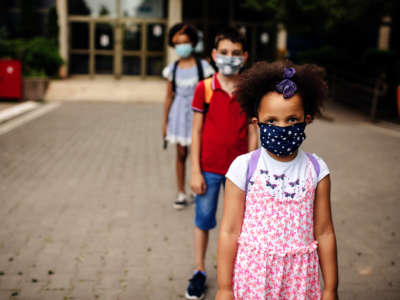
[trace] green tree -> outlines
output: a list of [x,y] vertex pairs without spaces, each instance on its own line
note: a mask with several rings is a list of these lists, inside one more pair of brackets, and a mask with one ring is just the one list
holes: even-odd
[[343,54],[349,57],[360,57],[366,48],[376,47],[379,27],[383,16],[394,16],[395,12],[399,9],[399,1],[393,0],[280,0],[244,0],[243,5],[254,10],[261,11],[272,17],[275,23],[284,23],[289,32],[289,35],[299,35],[306,37],[319,47],[330,45],[335,48],[341,49]]
[[102,5],[100,9],[99,15],[101,16],[105,16],[109,15],[109,11],[107,7],[104,5]]
[[276,22],[281,22],[286,25],[288,29],[299,31],[306,31],[320,29],[327,31],[334,31],[346,24],[359,21],[367,15],[375,19],[379,19],[384,15],[391,14],[396,4],[396,0],[388,0],[384,1],[378,0],[243,0],[243,6],[259,11],[263,11],[272,16]]
[[68,1],[69,14],[74,15],[90,15],[91,12],[85,1],[86,0],[76,0],[72,1]]

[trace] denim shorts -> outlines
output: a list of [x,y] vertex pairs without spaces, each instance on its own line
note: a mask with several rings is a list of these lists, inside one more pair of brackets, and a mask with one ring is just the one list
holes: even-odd
[[202,172],[206,185],[206,192],[200,195],[196,195],[195,200],[195,226],[203,230],[208,230],[212,229],[216,227],[216,215],[218,200],[219,192],[221,184],[225,185],[225,176],[219,174],[207,172]]

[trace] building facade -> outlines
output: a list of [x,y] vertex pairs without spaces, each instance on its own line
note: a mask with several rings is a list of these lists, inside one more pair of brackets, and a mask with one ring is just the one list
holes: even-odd
[[[58,20],[58,37],[60,53],[66,63],[65,70],[67,75],[87,75],[92,77],[104,75],[112,75],[118,78],[125,76],[138,76],[144,78],[160,75],[164,66],[176,58],[174,51],[167,46],[167,40],[168,28],[174,24],[183,21],[193,25],[199,29],[201,38],[196,50],[199,56],[208,57],[213,46],[213,39],[218,30],[228,25],[236,26],[246,35],[248,42],[248,50],[250,54],[250,62],[265,59],[271,59],[275,58],[277,36],[276,31],[276,25],[269,23],[262,14],[246,9],[240,0],[213,1],[209,0],[196,1],[184,0],[36,0],[35,6],[41,28],[45,27],[47,13],[52,7],[56,8]],[[18,1],[7,1],[7,27],[11,33],[15,30],[20,17]]]

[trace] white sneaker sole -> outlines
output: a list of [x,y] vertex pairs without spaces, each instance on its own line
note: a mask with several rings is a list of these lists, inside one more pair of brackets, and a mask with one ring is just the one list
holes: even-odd
[[174,208],[177,210],[183,210],[186,206],[186,204],[178,204],[174,203],[173,205],[173,209]]
[[185,291],[185,295],[186,299],[193,300],[199,300],[204,299],[205,295],[204,293],[199,297],[195,296],[191,296],[186,292],[188,291]]

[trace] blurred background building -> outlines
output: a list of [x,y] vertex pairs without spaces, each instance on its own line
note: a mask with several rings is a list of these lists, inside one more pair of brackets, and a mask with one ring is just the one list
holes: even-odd
[[[49,25],[57,35],[61,56],[68,65],[68,74],[86,74],[91,75],[112,74],[117,77],[130,75],[146,77],[151,76],[159,76],[165,63],[173,59],[173,52],[168,53],[166,40],[168,26],[183,21],[193,24],[200,30],[201,40],[196,49],[199,55],[208,56],[213,46],[213,39],[217,31],[228,24],[238,26],[247,37],[251,60],[268,59],[273,59],[275,55],[276,43],[276,25],[266,21],[263,12],[258,12],[242,6],[240,1],[230,1],[136,0],[45,0],[30,1],[30,7],[26,5],[25,1],[11,1],[2,2],[5,7],[3,11],[7,31],[10,37],[29,35],[45,35],[49,30]],[[21,22],[27,9],[31,12],[34,26],[22,29]],[[55,13],[58,21],[51,23],[49,19]]]
[[[292,1],[250,0],[198,1],[182,0],[0,0],[0,57],[10,57],[22,60],[24,75],[42,73],[48,76],[58,75],[62,77],[80,75],[92,78],[105,75],[117,78],[129,77],[148,78],[159,77],[164,66],[176,58],[174,51],[167,46],[167,34],[169,26],[182,21],[192,24],[200,30],[200,41],[196,49],[199,56],[209,58],[215,35],[219,29],[227,25],[237,26],[246,36],[249,55],[249,67],[254,61],[288,58],[297,63],[316,63],[326,68],[336,97],[358,107],[364,105],[369,108],[379,77],[388,84],[385,94],[386,102],[378,102],[390,112],[397,111],[395,98],[400,79],[400,25],[400,2],[395,0],[347,0],[333,1],[311,0]],[[54,48],[59,55],[62,61],[56,58]]]
[[[276,58],[280,51],[288,51],[287,55],[292,58],[299,54],[304,56],[304,50],[319,50],[328,44],[326,38],[321,38],[322,31],[320,18],[325,18],[334,23],[333,18],[328,19],[326,8],[317,4],[311,4],[325,1],[309,1],[305,4],[299,1],[298,9],[288,6],[285,13],[267,3],[275,1],[249,0],[245,1],[233,0],[218,1],[204,0],[200,1],[170,0],[9,0],[1,2],[2,19],[9,37],[27,37],[37,35],[57,35],[61,57],[67,62],[69,74],[113,74],[118,77],[127,75],[142,76],[159,75],[166,61],[172,60],[174,54],[167,52],[166,35],[169,26],[180,21],[188,22],[200,30],[201,39],[196,51],[203,56],[207,56],[212,48],[214,36],[220,28],[229,24],[238,27],[247,37],[251,62],[264,59],[271,60]],[[350,15],[343,6],[343,24],[333,24],[330,31],[334,34],[338,44],[352,43],[350,48],[362,55],[362,49],[377,48],[382,11],[369,12],[369,16],[357,16],[353,11]],[[390,38],[390,30],[382,47],[391,48],[398,48],[398,41]],[[360,5],[367,9],[374,8],[374,4],[384,8],[383,1],[369,1]],[[286,31],[282,31],[277,41],[277,33],[284,23],[291,30],[286,42]],[[359,23],[358,27],[347,21],[353,17],[354,21]],[[343,54],[335,52],[337,59],[344,59]],[[392,25],[392,18],[386,19],[386,24]],[[360,10],[357,6],[352,8],[356,10]],[[325,47],[325,51],[333,50]],[[352,41],[347,39],[352,35]]]

